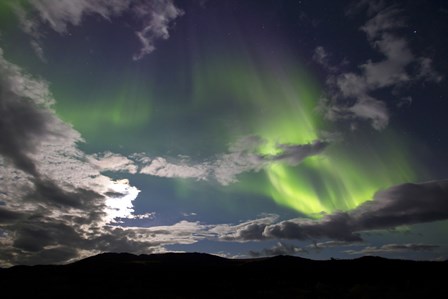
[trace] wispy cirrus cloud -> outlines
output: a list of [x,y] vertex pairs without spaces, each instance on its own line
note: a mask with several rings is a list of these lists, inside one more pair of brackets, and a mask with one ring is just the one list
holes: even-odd
[[143,20],[143,28],[135,33],[142,44],[142,46],[138,53],[133,56],[133,60],[139,60],[156,49],[154,43],[157,39],[169,39],[169,31],[170,23],[185,13],[181,9],[177,8],[171,0],[155,0],[157,1],[143,2],[135,5],[133,8],[134,14]]
[[136,38],[141,42],[141,48],[137,53],[133,55],[133,60],[139,60],[148,54],[155,50],[155,43],[157,39],[169,39],[169,29],[175,19],[183,15],[183,11],[174,5],[173,0],[151,0],[147,1],[137,0],[113,0],[109,1],[99,0],[27,0],[28,8],[19,2],[10,2],[21,23],[22,30],[31,36],[31,45],[36,54],[42,61],[46,61],[42,44],[44,39],[44,36],[42,28],[47,27],[62,35],[67,33],[70,26],[80,26],[85,18],[91,16],[99,16],[108,21],[125,14],[130,14],[141,23],[141,28],[134,31]]

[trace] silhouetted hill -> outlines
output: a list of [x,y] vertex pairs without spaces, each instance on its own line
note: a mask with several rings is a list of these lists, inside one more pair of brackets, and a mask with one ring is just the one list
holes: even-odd
[[351,260],[316,261],[292,256],[279,256],[270,258],[248,259],[229,259],[201,253],[172,253],[148,255],[135,255],[124,253],[105,253],[63,266],[18,266],[7,269],[0,269],[0,287],[3,298],[130,298],[137,297],[141,298],[442,298],[446,298],[445,275],[448,266],[447,262],[423,262],[399,260],[392,260],[376,257],[367,257]]

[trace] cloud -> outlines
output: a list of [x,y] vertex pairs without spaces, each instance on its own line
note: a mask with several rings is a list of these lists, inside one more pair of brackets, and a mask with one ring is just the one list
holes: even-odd
[[362,0],[354,2],[349,6],[346,11],[346,15],[348,16],[352,15],[359,14],[362,10],[367,9],[367,13],[370,17],[371,16],[385,8],[386,3],[382,0]]
[[194,178],[198,180],[206,180],[213,179],[222,185],[226,185],[236,182],[238,175],[247,172],[258,171],[274,163],[284,163],[293,166],[300,164],[307,157],[320,154],[329,144],[330,141],[322,140],[315,140],[314,142],[306,144],[276,144],[275,147],[276,154],[262,154],[258,153],[258,148],[268,142],[257,136],[246,136],[230,146],[229,152],[217,155],[214,161],[207,161],[200,163],[191,163],[185,158],[179,163],[174,163],[168,162],[166,158],[160,157],[152,159],[142,154],[135,154],[131,156],[144,165],[140,169],[140,174],[145,174],[162,177],[177,178]]
[[307,250],[292,244],[288,244],[283,242],[278,242],[277,244],[270,248],[266,248],[260,251],[251,251],[250,250],[249,255],[253,257],[268,256],[289,255],[303,254],[307,254],[308,252]]
[[36,27],[40,26],[39,21],[48,25],[55,31],[59,33],[66,33],[68,25],[76,26],[81,24],[82,18],[94,14],[99,15],[106,19],[110,17],[121,13],[129,7],[131,1],[127,0],[120,1],[84,0],[77,0],[73,1],[69,0],[28,0],[29,4],[38,12],[38,19],[30,19],[29,22],[33,22],[31,27],[35,26]]
[[323,46],[319,46],[315,48],[312,58],[315,61],[321,65],[326,69],[331,72],[336,72],[339,68],[335,66],[330,63],[330,54],[327,52]]
[[315,242],[311,245],[307,246],[317,250],[321,249],[339,247],[345,247],[350,246],[357,245],[360,243],[358,242],[352,242],[340,241],[336,241],[330,240],[332,241],[319,242]]
[[364,248],[360,250],[348,250],[344,253],[355,255],[370,255],[382,253],[408,252],[411,251],[432,251],[437,249],[441,246],[429,244],[416,243],[418,244],[387,244],[377,247],[373,246],[369,246]]
[[244,242],[250,240],[257,240],[264,239],[263,234],[264,229],[269,225],[274,224],[278,220],[279,216],[274,214],[268,214],[266,215],[262,215],[260,218],[247,221],[236,225],[224,224],[220,224],[210,228],[209,232],[215,235],[215,237],[221,240],[226,241],[231,241]]
[[179,16],[183,15],[183,11],[176,7],[172,0],[151,0],[147,1],[137,0],[112,0],[108,1],[102,0],[27,0],[27,2],[32,9],[27,9],[18,2],[13,4],[14,10],[21,23],[22,30],[32,37],[31,45],[37,55],[41,60],[46,61],[41,43],[44,36],[42,32],[42,26],[48,26],[58,34],[66,34],[68,30],[69,26],[78,26],[82,24],[83,18],[94,15],[99,16],[107,20],[129,13],[142,24],[142,28],[135,33],[142,46],[138,53],[133,56],[133,60],[138,60],[150,53],[155,49],[155,41],[159,39],[169,39],[169,28],[172,22]]
[[263,238],[295,239],[302,240],[327,238],[336,240],[351,241],[349,242],[358,241],[362,241],[361,237],[353,232],[353,228],[351,227],[350,216],[348,213],[337,213],[325,216],[322,220],[317,221],[313,220],[299,219],[292,219],[268,226],[263,231]]
[[421,57],[419,60],[420,64],[418,74],[418,78],[427,81],[441,82],[443,80],[443,76],[434,70],[432,66],[433,62],[431,58],[425,57]]
[[[69,170],[58,163],[65,160],[68,165],[75,160],[77,164],[83,164],[77,158],[80,153],[76,147],[76,143],[82,141],[80,135],[69,126],[58,119],[51,108],[53,101],[46,82],[36,80],[16,66],[6,61],[0,48],[0,132],[2,139],[0,146],[0,161],[2,172],[0,182],[2,191],[1,199],[4,204],[1,215],[2,230],[8,233],[11,238],[11,250],[28,251],[39,250],[41,243],[37,242],[33,248],[30,231],[36,231],[36,236],[39,236],[37,223],[48,226],[62,216],[72,218],[83,213],[85,218],[94,221],[98,221],[102,218],[103,198],[99,189],[76,187],[68,181],[58,185],[58,179],[52,176]],[[51,245],[50,239],[42,235],[42,244]],[[70,171],[74,175],[79,177],[83,173]]]
[[191,244],[208,237],[207,227],[196,222],[181,221],[172,225],[146,228],[136,227],[105,226],[95,231],[85,231],[81,234],[77,228],[77,224],[63,219],[29,219],[14,227],[14,233],[9,233],[5,236],[0,236],[0,243],[2,247],[0,251],[0,266],[4,267],[19,264],[58,263],[63,263],[103,252],[132,252],[136,254],[145,254],[166,252],[165,246],[172,244]]
[[207,165],[196,165],[190,166],[185,163],[176,164],[170,163],[164,158],[159,157],[152,160],[148,159],[146,160],[150,160],[149,164],[142,167],[140,171],[141,174],[153,175],[153,176],[173,178],[175,177],[180,178],[195,178],[199,180],[203,180],[206,179],[208,173],[208,169]]
[[105,204],[107,207],[105,211],[107,215],[107,222],[110,223],[121,222],[117,219],[129,218],[133,218],[141,215],[134,215],[133,202],[137,197],[140,191],[135,187],[129,185],[129,181],[126,179],[122,180],[118,180],[113,182],[109,186],[109,191],[105,192],[104,195],[106,197]]
[[413,101],[412,97],[408,96],[407,97],[403,97],[399,99],[397,103],[397,107],[400,107],[407,106],[411,105]]
[[88,157],[90,163],[98,167],[100,171],[124,172],[127,172],[133,174],[137,173],[138,168],[133,161],[126,157],[119,154],[115,154],[110,152],[106,152],[101,154],[95,154]]
[[135,6],[134,9],[135,14],[143,19],[144,25],[142,29],[136,32],[136,34],[142,45],[142,47],[139,52],[133,56],[133,60],[139,60],[148,54],[155,50],[154,41],[157,39],[169,39],[169,30],[170,23],[178,17],[183,15],[183,11],[175,6],[171,0],[155,0],[157,1],[143,2]]
[[16,211],[14,211],[0,207],[0,225],[4,223],[8,223],[17,221],[24,217],[25,216],[21,213]]
[[337,68],[333,67],[328,60],[329,53],[321,46],[316,48],[313,58],[327,69],[334,70],[327,80],[328,90],[326,98],[322,99],[319,109],[323,112],[326,118],[333,121],[342,120],[348,120],[352,121],[361,120],[369,121],[374,129],[379,130],[386,128],[389,122],[390,114],[384,101],[373,96],[376,91],[391,88],[395,91],[418,80],[440,82],[443,78],[432,67],[432,60],[427,57],[418,57],[413,53],[405,39],[397,34],[399,28],[407,27],[405,21],[400,15],[402,11],[394,6],[386,8],[382,1],[362,1],[350,8],[349,14],[357,13],[367,6],[368,14],[372,17],[359,29],[366,34],[369,43],[374,50],[383,55],[384,59],[377,61],[368,60],[358,66],[358,72],[337,72]]
[[237,240],[241,241],[275,239],[315,240],[325,238],[338,241],[349,242],[363,241],[360,233],[368,231],[387,229],[399,226],[430,222],[448,219],[448,181],[435,181],[419,184],[406,184],[398,185],[382,191],[377,192],[371,201],[366,202],[350,212],[338,212],[326,215],[321,220],[313,220],[300,218],[274,223],[272,218],[243,223],[237,226],[230,227],[222,232],[221,238],[225,240]]
[[322,46],[318,46],[317,48],[316,46],[313,56],[313,60],[326,67],[329,65],[328,58],[329,55],[326,50]]
[[57,151],[69,152],[69,156],[76,156],[81,153],[76,149],[76,144],[83,141],[80,134],[56,117],[51,107],[54,102],[48,90],[47,82],[35,80],[16,66],[6,61],[3,57],[3,53],[0,48],[0,69],[1,73],[0,82],[1,89],[0,94],[0,132],[2,139],[0,146],[0,154],[3,158],[3,163],[9,164],[19,172],[15,175],[33,179],[35,185],[43,191],[51,186],[46,182],[51,173],[42,172],[43,162],[50,162],[46,165],[51,165],[55,160],[50,160],[58,155]]
[[306,144],[277,144],[276,146],[280,153],[272,155],[264,155],[260,157],[267,162],[282,162],[292,166],[296,166],[308,157],[316,155],[321,153],[329,144],[329,142],[321,140],[315,140],[314,142]]
[[133,173],[137,170],[131,159],[111,153],[87,155],[78,148],[78,143],[83,141],[79,133],[58,118],[52,108],[54,101],[45,81],[38,80],[4,59],[2,50],[0,48],[0,132],[2,139],[0,146],[0,267],[18,264],[61,263],[106,251],[126,251],[140,253],[163,252],[167,244],[191,244],[212,234],[207,232],[208,227],[196,222],[183,221],[171,225],[147,228],[121,227],[123,219],[142,219],[155,217],[155,213],[135,214],[133,204],[140,190],[130,185],[128,180],[114,180],[100,173],[104,171],[127,171]]
[[31,46],[34,51],[38,57],[41,61],[46,63],[47,62],[47,58],[45,56],[44,51],[42,47],[36,40],[32,40],[30,43]]
[[406,25],[403,19],[399,17],[401,11],[395,7],[384,7],[384,5],[379,5],[373,9],[369,8],[372,14],[374,11],[374,16],[367,21],[365,25],[361,27],[362,31],[366,32],[369,39],[374,40],[382,35],[384,32],[399,28],[405,27]]

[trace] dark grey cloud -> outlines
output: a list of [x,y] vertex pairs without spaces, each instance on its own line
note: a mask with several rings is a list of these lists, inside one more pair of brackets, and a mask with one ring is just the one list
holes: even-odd
[[348,213],[341,212],[325,216],[321,221],[302,221],[304,220],[296,221],[286,221],[273,225],[267,226],[263,233],[264,236],[270,238],[293,239],[301,240],[327,238],[346,241],[360,241],[361,237],[353,232],[350,216]]
[[417,251],[417,252],[428,251],[432,251],[437,250],[441,246],[431,244],[414,243],[406,244],[387,244],[379,246],[369,246],[364,248],[360,250],[348,250],[344,252],[350,254],[363,255],[368,255],[384,253],[408,252]]
[[448,219],[448,180],[436,181],[418,184],[402,184],[377,193],[372,201],[366,202],[350,214],[352,219],[355,220],[353,224],[356,230],[363,230],[380,229],[399,226],[400,225],[409,225],[434,221]]
[[77,247],[76,245],[81,238],[74,228],[72,226],[57,220],[53,220],[43,217],[39,219],[31,219],[21,222],[14,226],[15,237],[13,246],[17,249],[29,252],[38,252],[43,250],[47,246],[53,246],[63,244],[67,246],[72,246]]
[[72,191],[67,191],[63,189],[50,180],[46,180],[36,179],[34,192],[30,193],[25,199],[25,201],[38,202],[47,203],[48,205],[57,206],[61,208],[67,207],[71,207],[83,209],[89,210],[88,209],[93,206],[91,204],[96,200],[101,200],[103,196],[99,194],[94,191],[80,188],[77,188]]
[[146,239],[139,240],[139,236],[133,230],[125,230],[118,227],[109,227],[92,229],[87,232],[78,230],[75,222],[71,221],[50,218],[40,215],[10,226],[6,226],[4,230],[12,232],[14,235],[11,246],[6,246],[0,250],[0,261],[12,264],[25,264],[62,263],[96,253],[108,251],[119,252],[150,253],[153,251],[160,250],[162,242],[155,240],[151,242]]
[[357,242],[362,241],[361,232],[393,228],[399,226],[430,222],[448,219],[448,180],[443,181],[436,181],[418,184],[402,184],[376,193],[373,199],[348,212],[338,212],[324,216],[321,220],[293,219],[273,224],[267,221],[251,222],[233,228],[234,232],[223,237],[227,240],[245,240],[282,239],[312,240],[324,238],[346,242]]
[[251,223],[241,227],[240,229],[236,230],[236,233],[232,236],[227,236],[222,239],[226,240],[253,240],[264,239],[264,235],[263,234],[267,224],[265,223]]
[[254,220],[250,220],[236,225],[222,224],[209,229],[209,232],[213,234],[218,238],[222,240],[229,241],[236,241],[257,240],[264,239],[263,232],[266,227],[267,226],[274,223],[278,220],[278,215],[272,214],[266,214],[268,215],[263,215],[259,218]]
[[306,254],[309,252],[305,249],[292,244],[290,244],[283,242],[278,242],[277,244],[270,248],[266,248],[260,251],[249,251],[249,255],[253,257],[269,256],[288,255]]
[[279,154],[270,156],[262,156],[263,159],[268,162],[275,161],[281,161],[293,166],[298,164],[308,157],[320,154],[329,144],[329,142],[322,140],[317,140],[313,142],[306,144],[281,144],[277,145],[277,148],[282,151]]
[[[42,139],[54,134],[48,126],[48,121],[52,117],[46,110],[39,107],[30,99],[25,96],[18,94],[16,90],[18,88],[11,84],[21,84],[13,81],[11,76],[16,75],[14,71],[10,69],[8,64],[0,63],[0,134],[2,138],[0,145],[0,154],[13,163],[18,168],[32,175],[37,175],[37,171],[34,163],[29,155],[35,151],[36,145]],[[4,55],[0,52],[1,60]]]
[[0,207],[0,225],[6,223],[10,223],[16,221],[20,219],[24,216],[22,213],[15,211],[2,207]]
[[126,195],[127,195],[127,193],[123,193],[112,191],[107,191],[109,192],[105,192],[104,195],[109,197],[112,198],[121,198]]
[[235,175],[240,172],[258,170],[273,163],[281,162],[293,166],[300,164],[305,159],[308,157],[320,154],[331,142],[323,139],[304,144],[285,144],[279,143],[274,146],[278,153],[274,154],[268,154],[264,155],[257,152],[259,147],[267,143],[267,141],[257,136],[249,136],[237,142],[238,143],[230,148],[230,153],[224,154],[212,165],[212,169],[218,179],[226,170]]

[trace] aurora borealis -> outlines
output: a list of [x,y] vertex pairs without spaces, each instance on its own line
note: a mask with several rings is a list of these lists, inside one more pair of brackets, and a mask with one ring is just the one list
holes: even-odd
[[[247,257],[254,253],[275,252],[274,247],[294,249],[284,254],[297,254],[318,259],[337,257],[349,258],[372,252],[383,256],[418,259],[447,258],[446,224],[448,195],[445,124],[446,104],[446,46],[440,42],[433,24],[427,24],[424,18],[432,18],[439,28],[447,28],[445,3],[426,4],[422,1],[345,1],[329,4],[324,1],[142,0],[103,1],[97,0],[7,0],[0,3],[1,91],[1,117],[0,180],[0,265],[46,263],[61,263],[105,251],[144,253],[175,251],[199,251],[231,257]],[[385,250],[400,247],[402,251]],[[422,251],[412,248],[432,248]]]

